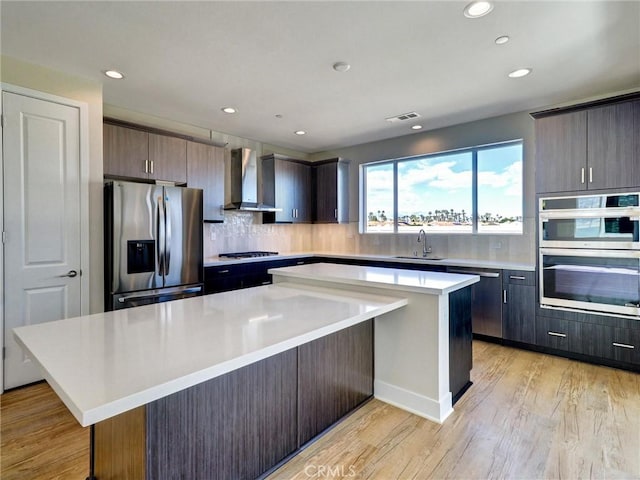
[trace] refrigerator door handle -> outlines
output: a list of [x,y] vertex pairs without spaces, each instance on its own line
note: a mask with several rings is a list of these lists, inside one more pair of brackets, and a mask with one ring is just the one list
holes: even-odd
[[165,212],[166,226],[165,243],[164,241],[165,249],[165,262],[164,260],[165,268],[165,276],[169,275],[170,267],[171,248],[172,236],[172,230],[170,210],[170,203],[168,198],[165,198]]
[[163,200],[159,196],[157,206],[157,246],[158,268],[158,275],[163,276],[165,275],[165,257],[164,252],[166,243],[165,234],[165,213],[163,205]]
[[124,303],[131,300],[140,299],[148,299],[157,298],[163,296],[172,295],[178,295],[196,293],[203,291],[201,286],[197,286],[184,289],[166,292],[148,293],[133,294],[126,296],[117,298],[118,303]]

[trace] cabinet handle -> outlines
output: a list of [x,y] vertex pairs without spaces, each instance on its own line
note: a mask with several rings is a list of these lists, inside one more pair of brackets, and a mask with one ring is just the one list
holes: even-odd
[[635,349],[635,346],[633,345],[625,344],[621,343],[613,342],[613,346],[618,347],[629,349]]
[[296,264],[299,265],[303,265],[304,263],[304,261],[297,261]]
[[505,289],[503,289],[503,303],[506,304],[507,302],[507,290]]
[[149,160],[145,160],[144,172],[147,173],[149,173]]
[[549,331],[548,330],[548,335],[557,337],[566,338],[567,335],[566,334]]
[[150,173],[153,174],[154,172],[154,161],[150,161]]
[[263,280],[262,285],[267,285],[271,284],[271,281],[264,281]]
[[524,276],[510,275],[509,278],[513,280],[526,280],[526,277]]
[[589,167],[589,183],[592,183],[593,181],[593,168],[591,167]]
[[336,208],[334,212],[334,217],[337,221],[338,217],[338,209]]
[[223,270],[219,270],[218,273],[222,274],[229,273],[229,270],[227,269]]
[[583,166],[581,169],[581,183],[584,184],[585,182],[585,169]]

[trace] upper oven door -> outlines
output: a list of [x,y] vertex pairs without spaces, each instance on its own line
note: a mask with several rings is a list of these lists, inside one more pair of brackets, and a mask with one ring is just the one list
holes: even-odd
[[640,193],[626,193],[624,194],[571,197],[549,198],[540,199],[539,225],[540,247],[628,249],[640,249],[640,207],[638,206]]
[[540,248],[540,302],[542,306],[553,306],[573,308],[590,311],[603,312],[636,316],[640,316],[640,251],[626,251],[550,249]]

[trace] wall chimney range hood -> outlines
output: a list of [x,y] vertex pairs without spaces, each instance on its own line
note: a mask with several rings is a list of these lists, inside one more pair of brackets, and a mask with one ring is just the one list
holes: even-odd
[[224,210],[234,210],[260,212],[276,212],[281,210],[272,205],[266,205],[258,201],[257,190],[257,156],[255,151],[247,148],[231,149],[230,170],[230,181],[231,203],[226,204]]

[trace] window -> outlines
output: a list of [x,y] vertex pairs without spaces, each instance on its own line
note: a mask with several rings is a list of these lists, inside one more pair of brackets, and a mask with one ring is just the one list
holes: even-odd
[[365,182],[367,191],[365,209],[367,213],[367,232],[394,232],[394,191],[393,187],[394,181],[394,165],[391,163],[376,165],[372,165],[365,169]]
[[522,140],[506,143],[422,156],[363,165],[363,204],[364,232],[416,233],[422,228],[428,233],[499,233],[522,234]]

